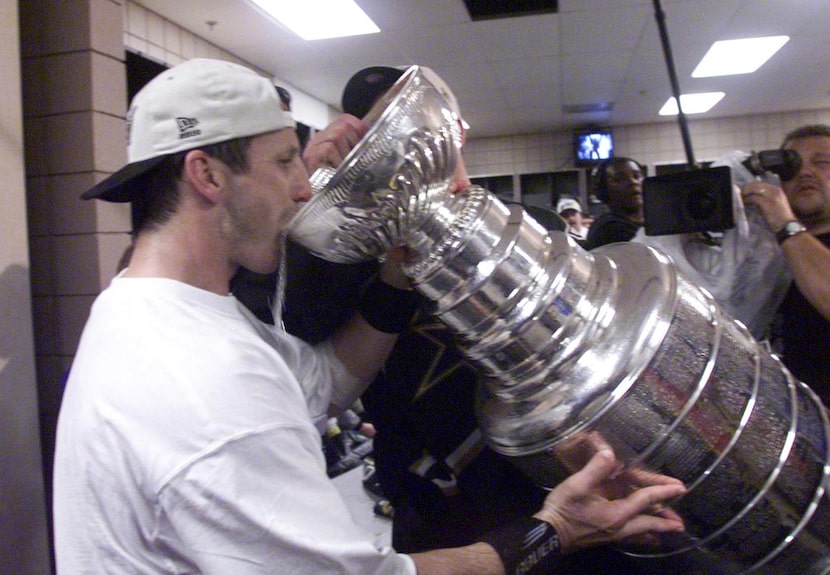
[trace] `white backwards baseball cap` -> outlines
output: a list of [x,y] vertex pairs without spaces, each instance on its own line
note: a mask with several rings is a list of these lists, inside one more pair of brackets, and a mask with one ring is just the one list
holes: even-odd
[[565,211],[570,210],[574,210],[581,213],[582,211],[581,207],[578,201],[572,198],[561,198],[557,204],[556,210],[557,214],[561,214]]
[[282,110],[278,94],[272,82],[246,67],[229,62],[209,59],[192,59],[161,73],[140,90],[132,100],[127,116],[128,150],[128,164],[81,195],[83,199],[97,198],[115,202],[131,202],[140,191],[131,183],[134,179],[150,170],[171,154],[238,138],[257,135],[296,126],[290,113]]

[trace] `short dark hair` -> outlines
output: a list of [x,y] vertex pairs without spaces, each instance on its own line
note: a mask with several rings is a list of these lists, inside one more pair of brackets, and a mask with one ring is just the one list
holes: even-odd
[[641,172],[645,173],[644,167],[637,161],[632,158],[621,156],[615,156],[604,161],[595,168],[592,173],[592,185],[594,193],[597,199],[603,203],[607,204],[609,200],[608,189],[608,178],[607,173],[611,166],[630,162],[636,165]]
[[[188,150],[169,155],[158,165],[129,184],[135,187],[135,199],[132,203],[131,212],[133,233],[156,228],[167,222],[175,214],[179,200],[178,183],[181,177],[186,155],[193,150]],[[252,137],[242,137],[197,148],[226,164],[234,174],[239,174],[248,171],[248,151]]]
[[830,126],[822,124],[815,124],[802,126],[793,130],[786,135],[782,143],[781,148],[786,148],[792,141],[799,140],[810,137],[830,137]]
[[291,105],[292,97],[289,91],[281,86],[275,84],[275,88],[282,104],[290,111],[291,109]]

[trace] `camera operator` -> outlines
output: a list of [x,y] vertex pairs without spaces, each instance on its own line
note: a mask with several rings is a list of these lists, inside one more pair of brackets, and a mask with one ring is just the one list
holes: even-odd
[[781,188],[761,180],[748,183],[741,188],[744,204],[757,206],[770,230],[775,233],[794,281],[779,309],[780,326],[774,326],[773,330],[780,329],[780,334],[771,334],[774,346],[779,336],[783,361],[796,377],[808,384],[821,398],[825,405],[830,405],[830,125],[807,125],[788,133],[781,148],[793,150],[801,156],[801,167],[791,179],[784,178]]

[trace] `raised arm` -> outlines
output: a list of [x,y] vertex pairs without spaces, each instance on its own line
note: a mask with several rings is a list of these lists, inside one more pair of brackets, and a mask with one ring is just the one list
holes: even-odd
[[[830,320],[830,250],[817,239],[810,230],[787,238],[781,242],[781,248],[794,281],[806,299],[825,318]],[[757,206],[761,213],[768,228],[774,233],[779,232],[789,222],[799,220],[795,216],[783,189],[763,181],[753,181],[742,186],[742,196],[745,204]]]
[[373,380],[391,352],[399,333],[405,330],[421,301],[421,297],[411,290],[409,280],[403,273],[399,264],[406,253],[402,249],[391,252],[381,267],[378,276],[365,287],[358,303],[358,313],[331,338],[335,353],[346,368],[359,382],[347,391],[347,401],[341,407],[349,407]]

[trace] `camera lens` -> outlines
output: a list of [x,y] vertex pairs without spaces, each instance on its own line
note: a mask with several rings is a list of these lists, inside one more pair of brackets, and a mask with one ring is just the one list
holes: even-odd
[[791,180],[796,176],[801,167],[801,157],[795,150],[787,149],[782,151],[782,156],[783,160],[781,165],[775,173],[777,173],[781,181],[784,182]]
[[704,182],[700,182],[688,188],[685,206],[688,214],[692,219],[697,221],[704,220],[711,218],[718,205],[717,196],[714,190]]

